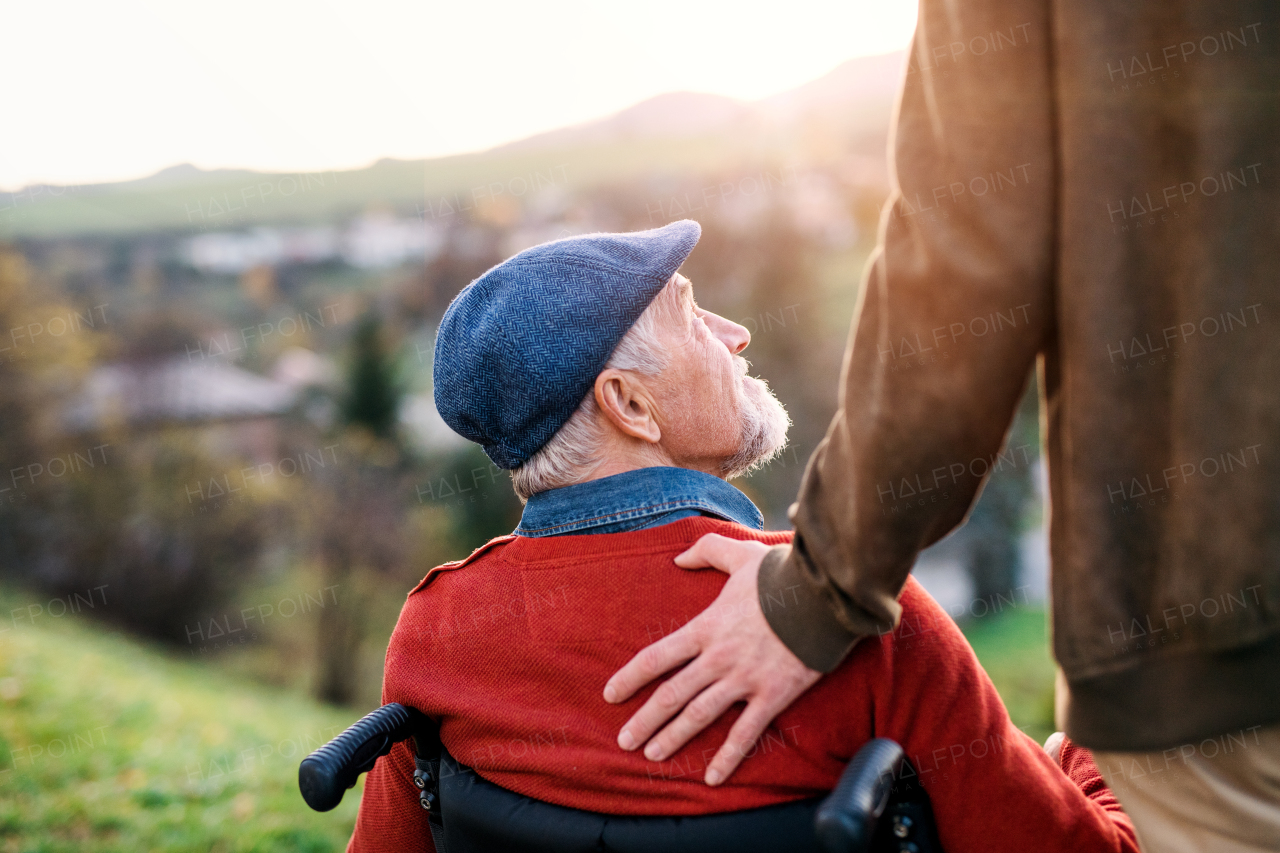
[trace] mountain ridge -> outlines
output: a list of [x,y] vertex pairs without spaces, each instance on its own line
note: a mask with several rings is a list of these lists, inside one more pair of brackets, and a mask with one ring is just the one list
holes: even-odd
[[319,223],[380,206],[432,215],[426,200],[454,193],[469,193],[555,168],[567,176],[567,186],[588,187],[649,174],[687,174],[791,156],[816,123],[831,128],[844,137],[865,136],[864,155],[881,159],[894,99],[905,69],[905,51],[848,59],[824,75],[780,93],[752,101],[699,92],[667,92],[646,99],[604,117],[540,133],[480,151],[422,159],[381,158],[359,169],[279,173],[235,168],[202,169],[189,163],[173,164],[139,179],[62,187],[43,183],[0,195],[0,238],[201,230],[213,227],[242,227],[280,222]]

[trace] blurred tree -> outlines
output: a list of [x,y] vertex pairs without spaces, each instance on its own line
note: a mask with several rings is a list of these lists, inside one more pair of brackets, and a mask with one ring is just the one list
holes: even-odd
[[[39,459],[45,454],[42,436],[37,427],[37,414],[40,404],[40,390],[33,374],[31,359],[15,347],[11,335],[8,340],[0,341],[7,351],[0,353],[0,461],[7,483],[0,479],[0,572],[17,573],[23,555],[30,550],[33,521],[29,495],[23,490],[15,488],[9,473],[14,468]],[[9,330],[21,328],[27,316],[31,301],[27,286],[28,272],[23,257],[14,250],[0,251],[0,329]]]
[[984,600],[990,608],[998,597],[1023,601],[1016,593],[1023,580],[1022,540],[1029,528],[1038,522],[1040,505],[1036,483],[1036,472],[1039,459],[1038,394],[1036,381],[1031,380],[1012,421],[1001,455],[962,526],[925,551],[930,557],[958,562],[970,581],[974,598]]
[[998,594],[1010,599],[1020,584],[1022,568],[1021,544],[1036,503],[1035,467],[1039,449],[1037,384],[1031,380],[1018,408],[1006,439],[1004,458],[1012,460],[1012,464],[999,464],[989,478],[962,531],[962,542],[967,548],[965,566],[973,585],[975,598],[991,602]]
[[308,535],[324,573],[324,585],[337,587],[339,606],[320,611],[317,642],[318,672],[314,690],[318,698],[337,704],[352,704],[360,695],[360,687],[366,680],[360,670],[362,645],[375,639],[371,633],[390,587],[403,594],[432,566],[463,555],[493,536],[510,532],[518,521],[520,508],[507,476],[490,463],[475,446],[422,459],[411,452],[399,426],[399,412],[406,393],[398,344],[393,344],[389,325],[372,309],[362,316],[351,331],[344,386],[338,394],[338,418],[326,443],[338,443],[338,464],[316,473],[316,487],[307,502]]
[[[209,485],[242,466],[244,459],[210,457],[192,430],[176,427],[141,430],[125,424],[95,432],[68,432],[62,418],[68,395],[81,386],[90,369],[107,352],[140,361],[179,353],[192,337],[181,325],[154,317],[137,323],[106,322],[105,306],[90,328],[77,320],[60,334],[28,335],[0,365],[0,460],[7,482],[0,482],[0,569],[25,585],[66,597],[97,589],[95,612],[151,637],[174,642],[188,641],[202,614],[215,611],[234,594],[253,568],[266,536],[267,514],[254,496],[214,501],[203,499]],[[39,301],[26,284],[30,274],[20,254],[0,254],[0,328],[35,331],[71,316],[91,316],[59,302],[56,282],[41,282]]]
[[395,434],[399,409],[403,396],[403,389],[398,377],[397,365],[383,340],[382,322],[376,313],[370,311],[359,320],[352,337],[352,356],[349,380],[341,410],[346,425],[365,429],[378,438],[393,441],[399,449]]
[[399,380],[396,355],[387,342],[382,319],[371,309],[358,321],[352,333],[345,388],[340,392],[337,464],[320,473],[320,486],[312,502],[314,526],[312,536],[324,574],[324,584],[337,588],[339,606],[323,609],[319,618],[317,698],[336,704],[350,704],[358,697],[360,649],[369,632],[371,610],[380,581],[397,576],[405,563],[405,483],[410,463],[398,430],[398,413],[405,390]]
[[424,467],[424,484],[417,489],[420,503],[445,508],[452,520],[450,536],[441,544],[447,548],[445,559],[432,561],[428,568],[444,561],[460,558],[492,538],[510,533],[517,525],[523,508],[512,487],[509,474],[492,463],[478,445],[470,444],[463,449],[434,460]]
[[335,587],[337,605],[319,611],[317,647],[318,669],[315,691],[318,698],[336,704],[350,704],[356,699],[361,681],[360,650],[368,635],[378,591],[388,581],[397,582],[405,562],[405,509],[399,462],[370,434],[352,430],[342,436],[338,464],[327,470],[311,506],[316,527],[310,535],[317,550],[326,587]]
[[87,472],[49,489],[57,507],[42,518],[49,534],[44,537],[39,568],[42,585],[66,594],[105,584],[109,604],[104,614],[141,634],[180,645],[218,648],[209,620],[226,624],[228,607],[257,568],[279,508],[271,495],[234,482],[250,460],[210,455],[202,446],[198,431],[183,427],[167,427],[136,434],[119,430],[79,437],[80,453],[85,442],[100,448],[102,472]]

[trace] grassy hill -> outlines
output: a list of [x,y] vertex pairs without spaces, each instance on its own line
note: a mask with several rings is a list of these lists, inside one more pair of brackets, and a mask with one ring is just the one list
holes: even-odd
[[323,815],[308,810],[297,789],[297,764],[303,756],[354,720],[350,712],[324,707],[297,696],[229,677],[197,663],[187,663],[74,616],[21,618],[30,596],[0,592],[0,808],[0,851],[218,851],[222,853],[343,850],[354,821],[360,790],[350,791],[339,808]]
[[[23,618],[24,607],[41,599],[0,589],[0,852],[49,853],[56,851],[212,851],[219,853],[342,851],[354,823],[360,787],[348,793],[340,807],[324,815],[309,811],[299,795],[296,776],[299,759],[354,720],[354,713],[321,706],[288,691],[264,687],[197,662],[188,662],[75,616]],[[1043,610],[1020,608],[970,624],[969,636],[1019,725],[1040,741],[1051,731],[1052,670],[1045,639]]]

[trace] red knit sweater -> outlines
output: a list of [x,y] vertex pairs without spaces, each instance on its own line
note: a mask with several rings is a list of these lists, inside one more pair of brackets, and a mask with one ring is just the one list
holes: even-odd
[[[696,516],[648,530],[610,534],[532,538],[507,536],[491,541],[465,560],[434,568],[407,599],[387,652],[383,701],[410,705],[441,721],[441,739],[455,758],[498,786],[558,805],[624,815],[680,815],[741,810],[828,793],[857,748],[873,737],[890,737],[904,746],[931,797],[944,847],[949,853],[1137,851],[1132,825],[1104,784],[1088,751],[1067,744],[1059,767],[1012,723],[994,687],[954,623],[913,579],[902,591],[903,616],[894,634],[864,640],[845,661],[778,717],[751,756],[718,788],[702,784],[707,762],[725,739],[741,703],[666,762],[655,762],[617,747],[616,734],[657,685],[620,705],[608,705],[600,695],[609,676],[645,645],[677,628],[711,604],[727,577],[716,570],[684,571],[672,559],[707,531],[774,544],[788,541],[790,533],[762,533],[725,521]],[[399,745],[368,774],[350,852],[432,850],[428,826],[412,785],[413,757],[407,742]]]

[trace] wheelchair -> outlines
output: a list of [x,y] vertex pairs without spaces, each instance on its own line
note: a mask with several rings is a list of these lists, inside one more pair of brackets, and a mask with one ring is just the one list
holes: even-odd
[[486,781],[451,757],[440,741],[438,724],[415,709],[393,702],[372,712],[300,762],[299,785],[304,800],[316,812],[336,807],[353,784],[396,744],[413,738],[416,756],[413,795],[427,814],[438,853],[476,853],[495,850],[529,853],[539,851],[602,850],[624,851],[660,849],[667,853],[685,850],[809,850],[841,853],[942,853],[929,800],[902,748],[893,740],[876,738],[863,745],[846,768],[829,796],[736,812],[672,818],[605,815],[534,801]]

